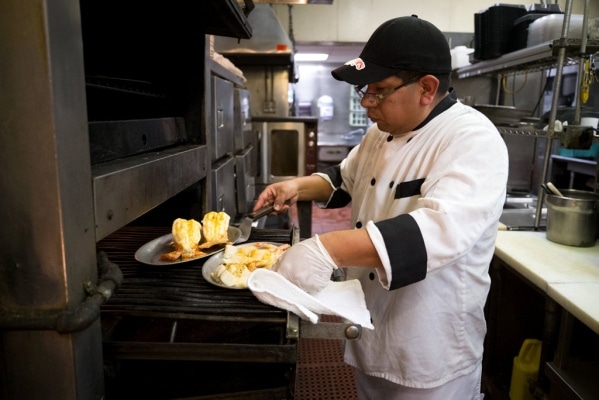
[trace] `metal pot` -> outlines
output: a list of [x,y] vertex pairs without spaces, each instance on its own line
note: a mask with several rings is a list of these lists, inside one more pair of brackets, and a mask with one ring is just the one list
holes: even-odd
[[546,196],[547,212],[547,223],[546,236],[548,240],[565,245],[580,247],[589,247],[595,245],[598,236],[599,216],[599,193],[576,190],[561,189],[562,197],[550,194]]
[[518,126],[523,118],[531,116],[531,111],[517,108],[512,106],[486,105],[481,104],[475,104],[473,107],[489,118],[495,125],[502,126]]

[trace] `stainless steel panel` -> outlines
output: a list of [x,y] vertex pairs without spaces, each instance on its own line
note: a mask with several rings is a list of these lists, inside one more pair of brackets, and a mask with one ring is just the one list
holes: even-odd
[[249,65],[243,67],[243,72],[247,80],[246,87],[251,91],[250,106],[252,117],[270,117],[272,116],[285,117],[289,116],[289,71],[287,67],[277,67],[258,65]]
[[234,108],[233,103],[234,95],[233,84],[230,82],[213,75],[211,89],[212,99],[211,134],[212,160],[218,159],[230,152],[234,152],[234,134],[233,129],[234,125],[233,112]]
[[273,144],[271,135],[272,131],[288,131],[289,135],[296,135],[294,138],[290,137],[289,143],[295,143],[297,147],[293,150],[296,151],[296,171],[302,171],[298,174],[303,177],[305,169],[305,124],[302,122],[258,122],[257,124],[261,125],[261,166],[262,170],[256,182],[266,184],[292,178],[292,176],[276,176],[272,173],[273,167]]
[[292,52],[293,48],[292,42],[271,6],[267,5],[256,5],[248,16],[248,22],[252,28],[252,37],[248,40],[241,40],[231,37],[223,37],[215,36],[214,45],[215,50],[229,59],[237,66],[246,65],[270,65],[274,62],[284,65],[289,65],[293,60]]
[[212,199],[213,211],[224,211],[232,217],[236,215],[235,179],[235,158],[228,156],[220,160],[212,166],[211,174],[212,182]]
[[507,146],[509,155],[509,173],[507,187],[508,192],[524,192],[529,193],[532,189],[532,181],[535,164],[535,156],[537,139],[533,137],[512,135],[502,135]]
[[96,239],[100,240],[198,181],[206,177],[206,164],[207,150],[206,146],[182,146],[161,152],[149,153],[130,157],[116,162],[101,164],[93,168],[93,181],[96,227]]
[[92,164],[104,162],[182,143],[186,140],[185,122],[183,118],[161,118],[155,119],[91,122],[89,124],[90,151]]
[[254,176],[251,175],[253,154],[255,150],[251,145],[241,153],[235,156],[235,174],[236,188],[237,210],[238,214],[246,214],[251,212],[255,196],[255,181]]
[[[0,71],[0,140],[2,147],[0,161],[0,219],[4,225],[0,232],[0,301],[2,312],[29,315],[46,311],[73,311],[85,297],[84,285],[97,280],[91,175],[87,126],[79,2],[66,0],[55,1],[3,2],[0,14],[0,57],[2,64]],[[62,334],[49,330],[21,331],[0,331],[0,397],[6,399],[99,399],[104,396],[100,322],[96,320],[88,329],[72,334]]]
[[251,129],[250,96],[249,89],[234,88],[234,136],[235,150],[240,150],[244,149],[251,144]]
[[345,158],[346,158],[350,150],[350,146],[318,146],[318,160],[325,162],[341,162]]

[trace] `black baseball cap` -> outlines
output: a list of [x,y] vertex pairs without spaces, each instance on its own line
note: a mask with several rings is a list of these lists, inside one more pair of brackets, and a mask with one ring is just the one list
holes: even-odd
[[359,57],[348,62],[332,71],[333,77],[338,80],[361,86],[380,81],[395,74],[400,70],[410,70],[433,74],[451,73],[451,57],[448,41],[439,29],[431,23],[412,15],[392,19],[385,22],[376,29],[367,42]]

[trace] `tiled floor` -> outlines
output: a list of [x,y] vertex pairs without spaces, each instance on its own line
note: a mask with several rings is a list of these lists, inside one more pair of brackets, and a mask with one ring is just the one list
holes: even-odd
[[[298,347],[298,356],[296,380],[295,400],[357,400],[354,369],[343,362],[343,343],[338,340],[314,339],[300,339]],[[335,317],[322,316],[322,321],[338,321]]]
[[[343,362],[343,356],[342,341],[336,340],[314,339],[299,339],[296,384],[296,395],[295,400],[357,400],[355,385],[354,369]],[[325,210],[312,206],[312,235],[324,233],[330,231],[350,228],[351,209],[347,207],[333,210]],[[337,321],[337,317],[323,316],[323,321]],[[296,223],[296,211],[291,209],[291,219]]]
[[[319,234],[335,230],[350,229],[351,211],[350,205],[343,208],[335,209],[322,209],[313,204],[312,209],[312,235]],[[297,215],[297,211],[295,207],[291,207],[290,212],[290,217],[293,223],[298,227]]]
[[338,209],[321,209],[316,206],[312,206],[312,235],[319,234],[334,230],[350,229],[351,209],[349,206]]

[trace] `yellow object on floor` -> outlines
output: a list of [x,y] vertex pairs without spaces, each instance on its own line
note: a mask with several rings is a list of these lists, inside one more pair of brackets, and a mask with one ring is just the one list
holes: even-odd
[[526,339],[521,348],[518,356],[514,357],[509,396],[511,400],[533,400],[533,396],[530,392],[530,381],[536,381],[539,369],[542,344],[541,340],[533,339]]

